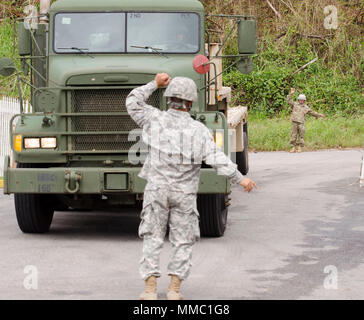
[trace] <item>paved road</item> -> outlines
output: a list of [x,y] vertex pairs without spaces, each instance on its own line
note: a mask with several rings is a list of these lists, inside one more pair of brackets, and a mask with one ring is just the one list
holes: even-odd
[[[226,235],[219,239],[203,239],[195,246],[192,275],[183,285],[183,294],[190,299],[337,299],[364,299],[364,190],[358,187],[359,168],[362,152],[358,150],[329,151],[295,154],[281,152],[251,154],[251,177],[255,179],[261,188],[250,196],[242,193],[239,188],[234,186]],[[135,211],[121,214],[93,212],[57,212],[50,233],[45,235],[24,235],[17,228],[12,197],[0,195],[0,250],[1,254],[0,271],[0,298],[44,299],[135,299],[144,286],[137,272],[142,242],[137,237],[138,216]],[[26,290],[23,285],[25,265],[38,267],[38,290]],[[337,289],[326,289],[324,285],[325,277],[334,275],[335,267],[337,271]],[[163,276],[159,283],[159,297],[164,300],[169,277]],[[165,272],[170,248],[167,242],[161,260]],[[326,281],[330,288],[336,285],[330,276]]]

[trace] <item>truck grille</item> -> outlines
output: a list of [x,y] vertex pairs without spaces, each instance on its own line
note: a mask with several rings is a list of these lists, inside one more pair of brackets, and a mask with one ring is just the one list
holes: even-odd
[[[72,117],[72,131],[77,132],[93,132],[130,131],[138,128],[138,125],[133,121],[129,115],[114,115],[111,113],[120,112],[127,112],[125,104],[128,95],[132,89],[97,89],[93,90],[76,90],[72,92],[72,113],[100,112],[106,114],[99,116],[82,116]],[[85,151],[97,151],[114,150],[127,151],[137,142],[133,141],[128,141],[128,134],[96,135],[82,135],[73,137],[73,149]],[[156,107],[160,105],[160,91],[158,90],[148,99],[147,103]]]

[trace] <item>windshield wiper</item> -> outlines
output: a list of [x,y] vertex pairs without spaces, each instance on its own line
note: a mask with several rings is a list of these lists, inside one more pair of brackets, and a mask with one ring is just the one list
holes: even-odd
[[64,48],[58,48],[56,49],[71,50],[76,50],[92,58],[94,58],[94,56],[92,56],[84,50],[89,50],[88,48],[84,48],[72,47],[66,47]]
[[149,49],[156,53],[157,53],[162,56],[168,59],[168,56],[167,56],[163,53],[159,51],[162,51],[163,49],[151,47],[152,46],[141,46],[133,45],[130,47],[136,48],[149,50]]

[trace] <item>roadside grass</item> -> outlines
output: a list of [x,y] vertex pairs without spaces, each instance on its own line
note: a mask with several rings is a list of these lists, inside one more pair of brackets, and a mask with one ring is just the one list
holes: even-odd
[[[0,22],[0,58],[6,57],[10,58],[14,61],[16,66],[18,70],[21,70],[21,65],[17,57],[17,48],[13,49],[13,26],[11,21],[7,18]],[[9,77],[0,76],[0,97],[3,96],[18,97],[18,92],[15,73]],[[30,100],[30,91],[29,87],[25,84],[21,82],[21,87],[24,98]]]
[[[11,23],[7,20],[4,20],[0,25],[0,58],[6,57],[9,58],[14,58],[13,52],[12,33],[13,32]],[[13,96],[16,89],[16,79],[14,75],[8,78],[0,76],[0,95]]]
[[[332,117],[321,119],[307,118],[306,124],[305,150],[310,151],[333,148],[344,148],[363,147],[364,143],[364,115],[351,118],[343,117]],[[249,151],[288,151],[290,148],[290,137],[291,123],[288,117],[275,118],[271,119],[264,118],[253,114],[248,118],[249,126]]]

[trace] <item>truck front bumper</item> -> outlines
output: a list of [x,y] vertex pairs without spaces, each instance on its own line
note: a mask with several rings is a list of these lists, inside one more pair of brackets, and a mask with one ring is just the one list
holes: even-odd
[[[138,176],[141,168],[129,167],[122,168],[78,167],[27,168],[11,168],[9,164],[11,160],[6,156],[4,167],[4,194],[19,193],[46,194],[98,194],[121,193],[125,192],[135,194],[144,192],[146,181]],[[223,176],[217,175],[214,169],[201,169],[199,190],[198,193],[228,193],[230,189],[230,182]]]

